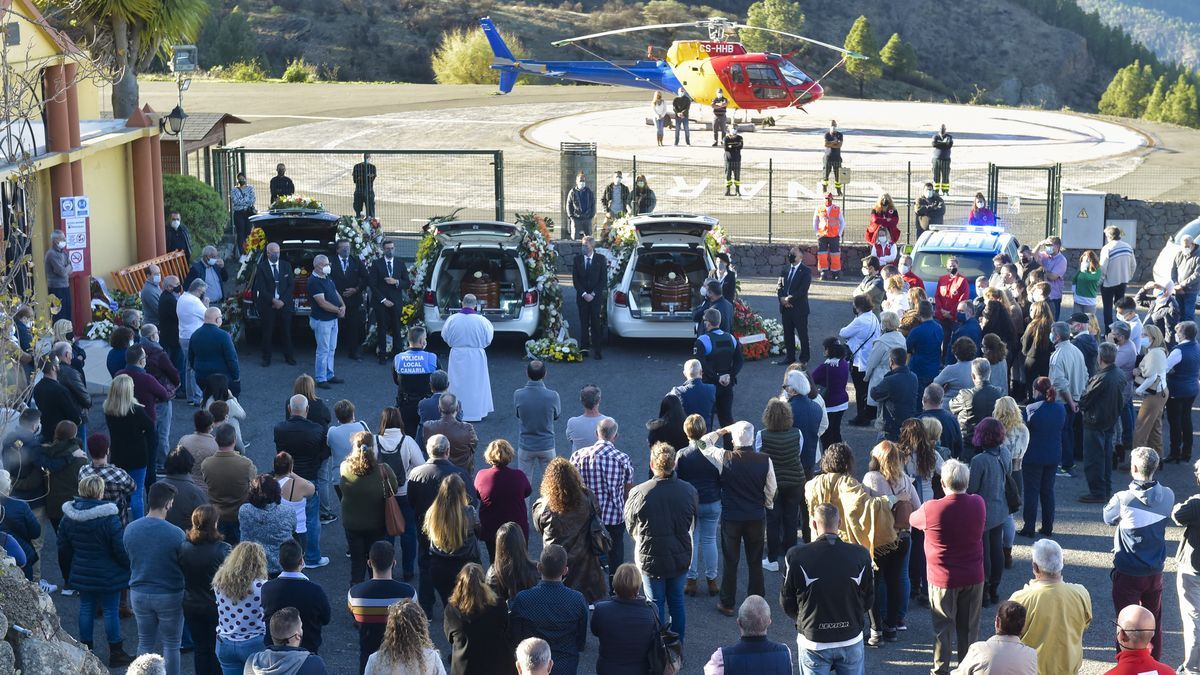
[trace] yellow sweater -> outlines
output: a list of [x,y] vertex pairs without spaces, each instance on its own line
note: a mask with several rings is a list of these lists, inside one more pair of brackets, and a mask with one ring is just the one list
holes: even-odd
[[1086,588],[1081,584],[1032,580],[1021,590],[1013,594],[1011,599],[1027,609],[1027,618],[1021,638],[1023,643],[1037,651],[1038,675],[1072,675],[1078,672],[1082,664],[1082,635],[1093,619],[1090,597]]

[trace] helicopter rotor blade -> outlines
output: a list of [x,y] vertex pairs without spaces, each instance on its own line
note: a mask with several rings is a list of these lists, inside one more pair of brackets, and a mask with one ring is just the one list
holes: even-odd
[[552,46],[564,46],[576,42],[601,37],[643,31],[687,27],[706,27],[708,22],[687,22],[682,23],[658,24],[618,29],[571,38],[552,42]]
[[738,29],[746,29],[762,31],[790,37],[801,41],[823,47],[844,54],[847,58],[859,60],[867,60],[869,57],[861,53],[846,49],[810,38],[803,36],[772,29],[736,23],[731,26]]

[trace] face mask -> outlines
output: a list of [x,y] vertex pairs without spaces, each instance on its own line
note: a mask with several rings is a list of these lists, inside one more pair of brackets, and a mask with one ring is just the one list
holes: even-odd
[[73,332],[67,332],[65,335],[65,339],[68,341],[73,341],[75,336]]
[[617,185],[621,183],[621,177],[617,176],[613,178],[613,185]]
[[933,198],[935,193],[933,190],[927,190],[925,194],[927,198]]
[[790,263],[795,263],[797,259],[797,257],[795,253],[789,253],[788,259]]
[[205,260],[206,265],[211,266],[215,265],[216,261],[216,259],[214,259],[210,258]]
[[1044,252],[1048,255],[1053,255],[1055,254],[1055,250],[1053,246],[1048,246],[1044,247]]
[[173,220],[169,223],[173,229],[177,229],[181,226],[179,225],[181,224],[179,220]]
[[966,322],[967,318],[966,314],[962,312],[958,312],[956,315],[956,321],[961,324]]
[[151,278],[152,283],[156,284],[156,285],[160,283],[161,281],[161,275],[152,275]]
[[871,276],[871,269],[868,267],[864,266],[863,268],[862,266],[862,274],[865,276]]
[[322,274],[327,276],[331,273],[332,269],[330,265],[324,265],[321,270]]
[[60,240],[55,243],[55,248],[60,251],[65,249],[66,247],[66,242],[61,240]]
[[343,247],[338,249],[338,253],[339,257],[343,257],[344,258],[348,257],[350,252],[349,248]]
[[246,180],[244,179],[239,179],[238,181],[238,185],[241,186],[245,186],[246,184]]
[[950,275],[956,275],[958,272],[958,267],[954,266],[951,266],[947,268]]
[[277,263],[279,260],[280,256],[277,252],[273,254],[268,254],[268,260],[273,263]]
[[639,181],[636,185],[640,188],[644,188],[646,187],[646,183],[645,182]]
[[385,257],[390,259],[394,257],[394,250],[389,249],[384,251],[384,255]]
[[578,189],[582,189],[586,187],[586,182],[582,181],[577,181],[576,185]]
[[886,236],[878,236],[877,238],[877,242],[880,246],[887,247],[890,243],[890,238]]
[[899,266],[899,270],[901,274],[907,274],[911,269],[911,265],[901,264]]
[[727,264],[723,262],[722,262],[718,264],[718,268],[721,272],[725,272],[728,268]]

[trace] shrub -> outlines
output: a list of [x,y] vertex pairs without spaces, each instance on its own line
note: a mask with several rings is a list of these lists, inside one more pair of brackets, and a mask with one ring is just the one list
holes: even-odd
[[192,242],[192,249],[195,254],[207,245],[215,245],[220,242],[229,219],[229,212],[224,199],[212,188],[196,177],[174,174],[163,174],[164,206],[167,214],[173,211],[179,211],[183,224],[188,228]]
[[294,83],[303,83],[316,81],[318,77],[317,67],[306,63],[302,58],[298,58],[289,62],[287,67],[284,71],[282,76],[283,82]]
[[231,64],[222,70],[223,76],[238,82],[259,82],[267,80],[267,75],[265,71],[256,59],[248,61],[239,61]]
[[[432,56],[432,65],[435,81],[441,84],[494,84],[499,82],[499,71],[489,68],[494,58],[486,37],[480,28],[458,29],[444,33],[440,44]],[[501,33],[512,52],[519,59],[525,55],[525,49],[519,41]]]

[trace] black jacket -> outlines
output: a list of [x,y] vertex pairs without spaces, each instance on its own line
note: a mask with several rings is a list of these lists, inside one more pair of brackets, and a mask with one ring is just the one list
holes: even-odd
[[168,253],[177,250],[181,250],[184,252],[186,261],[190,264],[191,258],[191,252],[190,248],[191,244],[190,235],[185,225],[181,224],[177,230],[168,225],[166,228],[166,244],[165,248]]
[[290,196],[295,194],[295,189],[294,184],[290,177],[283,175],[277,175],[272,177],[269,183],[270,200],[273,204],[279,196]]
[[300,647],[316,655],[322,643],[322,627],[329,624],[332,618],[331,607],[327,595],[321,586],[307,579],[289,578],[276,578],[265,583],[261,590],[261,600],[264,623],[268,625],[273,614],[277,611],[286,607],[295,607],[302,621],[303,634]]
[[744,144],[742,137],[739,133],[738,135],[727,135],[724,140],[723,144],[725,161],[737,163],[741,161],[741,154]]
[[215,594],[212,588],[212,581],[217,570],[232,550],[228,543],[222,541],[202,543],[198,545],[186,541],[179,547],[178,560],[184,576],[185,588],[183,607],[185,613],[207,617],[214,621],[218,618]]
[[[352,253],[347,259],[347,266],[343,272],[341,258],[336,255],[330,258],[331,276],[338,291],[342,296],[348,310],[357,308],[361,305],[364,293],[368,290],[369,280],[368,271],[360,259]],[[347,296],[345,291],[350,288],[358,289],[353,295]],[[394,258],[394,266],[405,267],[400,263],[398,258]],[[406,268],[402,274],[407,275]]]
[[[275,293],[275,285],[270,262],[264,254],[256,266],[252,287],[252,297],[255,305],[261,313],[271,308]],[[289,263],[281,257],[278,264],[279,270],[279,298],[283,303],[282,312],[289,313],[293,312],[295,283],[294,272]]]
[[809,314],[809,290],[812,279],[811,271],[801,262],[791,280],[790,285],[787,281],[791,266],[786,266],[780,274],[777,295],[780,299],[790,298],[792,305],[791,310],[805,315]]
[[819,536],[811,543],[794,547],[786,555],[786,572],[780,592],[780,602],[787,615],[795,620],[798,632],[810,641],[818,643],[835,643],[852,639],[864,632],[863,617],[874,602],[874,582],[870,555],[864,547],[840,541],[836,535]]
[[145,468],[152,465],[157,447],[157,437],[155,426],[143,406],[134,406],[131,414],[120,417],[105,414],[111,445],[110,463],[128,471]]
[[916,375],[905,365],[885,372],[882,381],[870,390],[871,397],[877,401],[882,413],[884,434],[888,440],[897,440],[902,423],[911,417],[915,417],[920,411],[921,396]]
[[451,647],[450,675],[515,675],[516,671],[512,654],[515,647],[509,640],[507,605],[501,598],[496,604],[489,606],[474,616],[467,618],[453,605],[446,604],[443,617],[443,631]]
[[582,301],[581,296],[586,292],[594,294],[594,299],[603,301],[607,290],[607,257],[595,252],[592,257],[591,264],[585,272],[585,257],[582,253],[575,256],[572,272],[572,280],[576,295],[577,303]]
[[989,383],[981,387],[976,387],[962,390],[949,404],[950,409],[958,421],[964,445],[974,447],[972,440],[975,428],[983,419],[992,415],[996,401],[1005,395],[1000,389]]
[[595,603],[590,622],[590,629],[599,641],[596,669],[597,675],[641,675],[647,672],[648,656],[657,632],[657,610],[654,605],[642,598],[626,599],[616,598]]
[[698,337],[693,345],[693,355],[701,362],[703,369],[703,382],[717,385],[720,389],[719,376],[726,374],[731,375],[729,387],[735,384],[743,364],[743,359],[741,347],[735,336],[717,329],[706,333]]
[[468,493],[471,497],[472,501],[476,501],[473,483],[463,469],[455,465],[445,458],[430,458],[426,463],[413,469],[408,475],[408,495],[417,523],[424,523],[425,513],[435,500],[442,481],[452,474],[457,473],[466,485]]
[[60,421],[68,420],[77,424],[81,424],[81,411],[70,391],[64,385],[53,379],[43,378],[33,387],[32,395],[37,407],[41,412],[41,436],[44,443],[52,442],[55,428]]
[[166,349],[177,349],[181,348],[179,336],[179,324],[177,312],[178,294],[165,292],[160,295],[159,306],[159,319],[160,344]]
[[392,259],[392,277],[400,282],[394,286],[384,282],[388,275],[385,258],[381,257],[371,263],[369,274],[369,284],[372,294],[372,302],[379,306],[385,299],[391,301],[398,308],[402,306],[411,286],[408,270],[402,261],[397,256]]
[[673,476],[663,479],[655,478],[635,486],[626,497],[624,515],[626,527],[635,543],[635,557],[639,570],[652,577],[669,578],[683,574],[690,566],[692,555],[691,527],[698,510],[698,493],[692,485]]
[[1182,562],[1186,556],[1193,570],[1200,570],[1200,495],[1193,495],[1175,507],[1172,514],[1174,521],[1185,529],[1177,556],[1177,560]]
[[1119,419],[1123,405],[1123,392],[1125,384],[1125,377],[1121,370],[1114,365],[1098,367],[1094,375],[1089,379],[1084,393],[1078,402],[1079,408],[1083,415],[1082,422],[1085,428],[1097,430],[1111,430]]
[[943,198],[935,192],[933,197],[922,196],[918,198],[916,216],[927,216],[930,220],[930,224],[942,224],[946,208]]
[[693,312],[692,317],[696,324],[697,334],[703,333],[706,329],[703,323],[703,314],[707,309],[714,308],[718,310],[721,314],[721,319],[720,330],[724,331],[728,333],[732,331],[732,323],[734,310],[731,302],[722,296],[715,301],[706,298],[702,304]]
[[[201,258],[190,265],[189,271],[182,285],[185,289],[189,288],[193,280],[197,279],[206,280],[207,266]],[[214,266],[218,276],[222,283],[228,282],[228,272],[224,266]]]
[[325,441],[325,431],[321,425],[306,418],[294,416],[274,426],[273,435],[277,452],[286,451],[292,455],[294,463],[294,472],[301,477],[311,481],[316,480],[319,467],[323,459],[330,454]]

